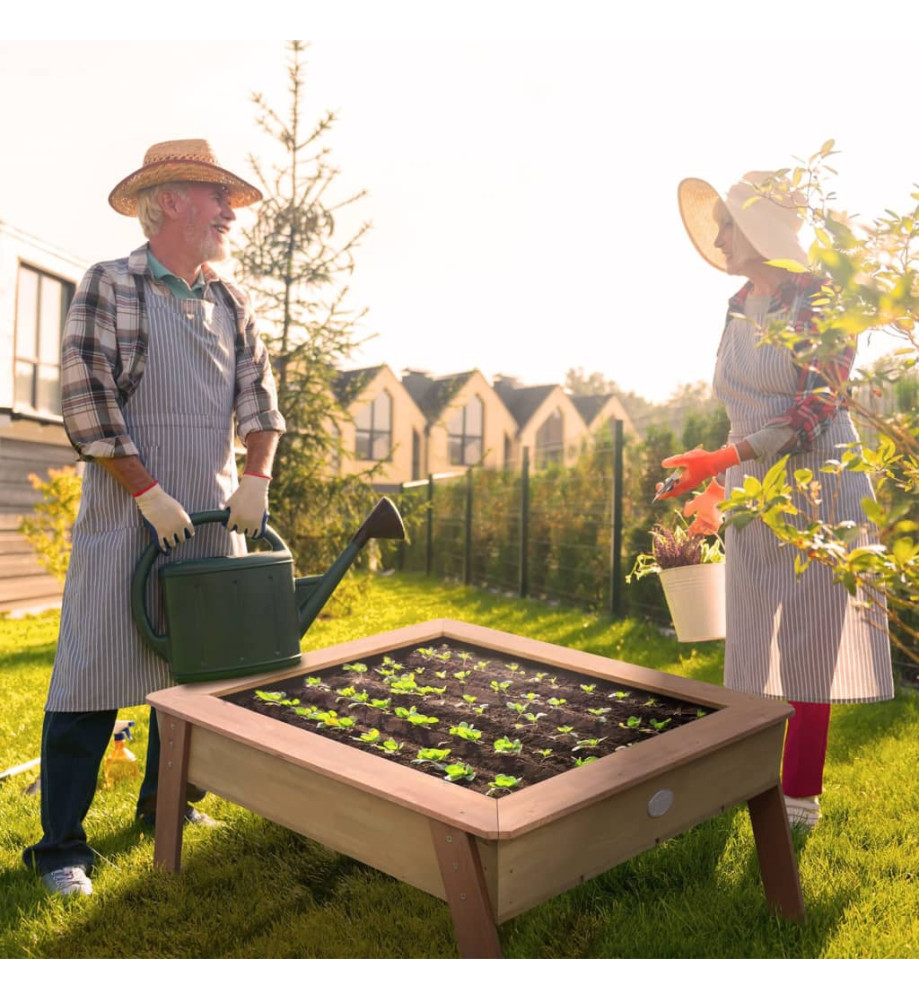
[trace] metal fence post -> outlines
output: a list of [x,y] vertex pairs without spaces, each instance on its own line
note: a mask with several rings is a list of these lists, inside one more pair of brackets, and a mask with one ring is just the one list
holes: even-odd
[[617,618],[622,616],[623,583],[621,562],[622,556],[623,499],[623,420],[613,420],[613,481],[611,511],[612,521],[610,571],[610,611],[612,616]]
[[433,563],[433,520],[434,476],[432,472],[428,477],[427,494],[426,529],[426,540],[425,571],[427,575],[431,575]]
[[469,467],[466,474],[464,558],[464,585],[470,585],[472,581],[472,535],[473,519],[472,515],[473,509],[473,469]]
[[[406,542],[403,542],[397,546],[396,564],[398,571],[401,572],[404,570]],[[400,511],[403,507],[402,498],[405,493],[405,489],[404,484],[400,483],[399,485],[400,505]]]
[[519,565],[519,593],[521,597],[526,597],[528,592],[528,545],[529,527],[528,523],[529,515],[529,448],[524,446],[523,451],[521,471],[520,502],[520,542]]

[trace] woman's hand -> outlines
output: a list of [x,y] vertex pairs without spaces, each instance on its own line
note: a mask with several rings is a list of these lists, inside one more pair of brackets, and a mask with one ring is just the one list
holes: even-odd
[[679,496],[697,487],[706,479],[710,478],[741,462],[741,458],[735,445],[729,443],[714,453],[698,448],[685,453],[665,458],[661,464],[664,468],[686,468],[680,479],[668,492],[660,495],[659,499]]
[[717,506],[724,498],[725,492],[724,487],[719,484],[716,479],[712,479],[705,491],[692,498],[683,506],[683,515],[687,518],[695,515],[694,519],[690,524],[688,530],[691,535],[713,534],[717,533],[723,522],[724,516]]

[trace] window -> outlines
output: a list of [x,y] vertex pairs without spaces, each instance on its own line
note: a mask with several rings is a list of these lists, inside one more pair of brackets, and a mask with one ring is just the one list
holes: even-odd
[[385,389],[369,404],[362,408],[356,418],[356,458],[364,460],[377,461],[389,459],[392,448],[392,398]]
[[463,408],[455,413],[447,425],[448,435],[448,448],[449,464],[454,465],[470,466],[481,462],[483,454],[483,441],[484,407],[480,397],[474,396]]
[[561,462],[563,458],[564,420],[560,409],[556,409],[544,422],[540,427],[536,436],[536,464],[538,468],[543,468],[553,463]]
[[18,271],[14,373],[14,403],[19,406],[46,413],[61,414],[60,380],[60,342],[64,319],[74,293],[74,285],[39,271],[27,265],[21,264]]

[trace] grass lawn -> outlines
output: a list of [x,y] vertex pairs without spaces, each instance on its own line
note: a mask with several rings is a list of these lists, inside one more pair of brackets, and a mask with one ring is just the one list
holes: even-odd
[[[797,847],[809,922],[795,927],[769,915],[766,911],[746,809],[735,809],[501,926],[499,935],[508,958],[792,958],[919,957],[919,695],[902,691],[893,703],[834,708],[821,826]],[[0,783],[0,957],[60,958],[263,958],[449,957],[457,955],[446,904],[210,795],[202,806],[226,825],[217,831],[186,831],[183,874],[174,876],[152,870],[152,842],[132,824],[136,780],[98,792],[85,825],[98,856],[92,898],[52,898],[18,860],[22,847],[40,837],[39,798],[23,794],[37,771]],[[374,580],[363,611],[316,623],[307,634],[304,648],[316,648],[435,617],[462,619],[715,683],[721,679],[722,651],[719,642],[683,647],[642,623],[508,599],[406,575]],[[42,710],[56,639],[56,613],[0,623],[0,770],[39,755]],[[138,720],[132,750],[144,759],[147,710],[137,706],[120,714]]]

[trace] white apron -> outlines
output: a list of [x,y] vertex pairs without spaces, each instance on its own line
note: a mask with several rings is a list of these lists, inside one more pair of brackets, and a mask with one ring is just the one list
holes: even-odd
[[[238,483],[234,458],[235,322],[228,306],[210,285],[205,300],[176,299],[159,285],[148,281],[145,287],[148,339],[146,366],[137,388],[123,408],[128,431],[146,468],[168,494],[178,500],[189,513],[222,507]],[[96,463],[86,464],[80,507],[73,533],[73,547],[63,598],[60,635],[46,710],[67,712],[113,709],[142,703],[149,692],[174,684],[167,664],[142,643],[130,611],[130,584],[136,562],[152,539],[130,494]],[[156,561],[148,589],[148,609],[158,631],[163,631],[157,568],[166,562],[245,552],[245,539],[218,524],[197,526],[195,536]]]
[[[886,613],[877,606],[865,608],[841,586],[832,584],[832,570],[813,563],[799,579],[794,576],[794,549],[780,546],[772,532],[757,520],[739,530],[726,528],[726,611],[725,686],[736,690],[801,702],[865,702],[892,699],[894,693]],[[713,385],[715,394],[725,406],[731,425],[730,442],[739,442],[793,405],[798,373],[787,350],[770,345],[758,346],[760,335],[752,321],[736,318],[729,322],[720,346]],[[842,457],[838,446],[857,441],[857,435],[847,411],[841,410],[824,434],[818,438],[813,451],[790,457],[787,468],[790,481],[796,469],[811,468],[824,485],[822,510],[835,521],[865,521],[860,499],[873,494],[866,474],[845,472],[838,478],[817,471],[829,459]],[[726,471],[726,493],[739,486],[747,473],[761,480],[775,460],[747,461]],[[876,540],[865,533],[853,544],[863,545]]]

